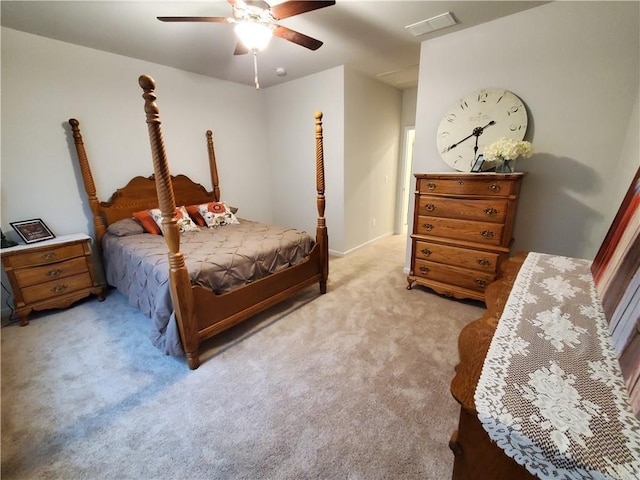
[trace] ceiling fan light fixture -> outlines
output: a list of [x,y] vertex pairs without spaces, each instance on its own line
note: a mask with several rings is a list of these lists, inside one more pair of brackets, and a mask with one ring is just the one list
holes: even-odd
[[242,21],[237,23],[234,30],[239,39],[247,49],[254,52],[263,50],[268,46],[273,34],[273,30],[268,26],[263,24],[250,21]]

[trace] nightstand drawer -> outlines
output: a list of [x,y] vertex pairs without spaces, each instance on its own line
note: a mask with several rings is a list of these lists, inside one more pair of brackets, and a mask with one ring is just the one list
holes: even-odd
[[31,252],[25,252],[19,255],[12,256],[7,259],[14,268],[38,265],[43,265],[85,255],[85,252],[82,244],[74,244],[48,248]]
[[503,234],[503,225],[492,223],[433,217],[419,216],[416,227],[416,234],[463,240],[480,244],[493,245],[501,245]]
[[47,300],[86,288],[92,287],[92,279],[89,273],[88,272],[61,279],[54,280],[49,282],[28,287],[22,289],[23,299],[28,303],[34,303],[43,300]]
[[496,275],[487,273],[467,270],[451,266],[439,264],[418,259],[415,259],[414,275],[439,282],[456,285],[474,290],[484,291],[488,284],[492,282],[496,277]]
[[78,274],[83,273],[87,271],[87,265],[85,257],[80,257],[50,265],[45,265],[28,269],[15,270],[15,275],[20,287],[27,287],[33,285],[67,277]]
[[481,271],[493,274],[497,273],[497,268],[500,254],[490,252],[476,251],[465,248],[454,247],[421,241],[416,241],[415,253],[415,257],[421,259],[433,262],[463,267]]
[[435,196],[421,195],[419,199],[419,207],[418,214],[423,215],[474,220],[498,223],[504,223],[506,216],[508,201],[503,199],[455,199]]

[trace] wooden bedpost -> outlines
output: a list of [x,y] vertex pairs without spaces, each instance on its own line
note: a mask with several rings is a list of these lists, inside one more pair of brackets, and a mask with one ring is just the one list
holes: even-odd
[[323,130],[322,123],[323,113],[319,111],[315,112],[316,136],[316,173],[317,195],[317,208],[318,212],[316,240],[320,248],[320,260],[322,264],[322,276],[320,282],[320,293],[325,294],[327,289],[328,267],[328,262],[329,258],[328,251],[328,237],[326,225],[326,220],[324,216],[325,210],[325,189],[324,166],[323,137]]
[[213,141],[212,134],[212,130],[207,130],[206,134],[210,169],[213,191],[216,201],[220,201],[220,193],[218,175]]
[[142,96],[145,101],[146,122],[148,127],[153,160],[155,181],[159,204],[162,215],[162,228],[164,237],[169,248],[169,265],[171,293],[176,317],[184,351],[190,368],[195,369],[200,365],[198,349],[199,345],[198,328],[195,316],[193,294],[188,271],[186,267],[183,254],[180,250],[180,234],[175,215],[175,199],[164,144],[159,115],[159,109],[156,103],[155,86],[155,81],[151,76],[143,75],[139,77],[139,84],[144,92]]
[[100,259],[101,255],[102,238],[106,232],[106,227],[99,209],[99,202],[94,181],[92,175],[79,126],[79,120],[72,118],[68,120],[71,126],[76,150],[85,189],[89,202],[93,217],[93,221],[96,238],[96,249]]

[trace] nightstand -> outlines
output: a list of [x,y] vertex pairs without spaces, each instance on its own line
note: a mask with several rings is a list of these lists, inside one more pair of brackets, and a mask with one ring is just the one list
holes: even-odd
[[21,325],[28,325],[28,315],[34,310],[41,310],[53,308],[64,308],[79,300],[92,294],[98,296],[100,301],[104,300],[104,288],[97,280],[90,248],[91,237],[84,234],[74,234],[58,237],[54,239],[27,245],[22,244],[13,247],[0,250],[3,265],[13,291],[15,313],[21,320]]

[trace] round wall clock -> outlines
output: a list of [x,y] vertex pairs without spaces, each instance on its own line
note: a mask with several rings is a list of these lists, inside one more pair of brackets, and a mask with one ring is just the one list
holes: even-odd
[[437,131],[437,146],[443,160],[450,166],[459,171],[471,171],[477,157],[483,152],[485,147],[503,137],[522,140],[526,133],[528,121],[526,109],[522,101],[513,93],[504,89],[496,88],[482,88],[464,96],[449,109],[442,119]]

